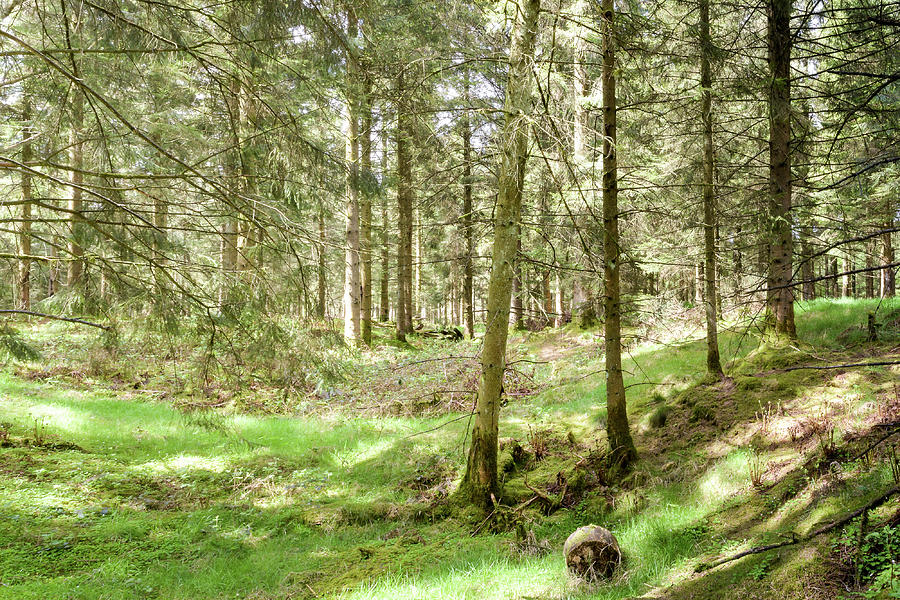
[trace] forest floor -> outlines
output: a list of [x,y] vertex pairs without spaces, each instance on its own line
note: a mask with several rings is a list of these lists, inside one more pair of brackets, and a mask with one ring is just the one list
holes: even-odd
[[[725,381],[706,379],[703,330],[689,320],[635,329],[626,360],[629,414],[641,461],[629,477],[612,481],[604,467],[605,432],[602,336],[576,327],[514,334],[501,426],[502,505],[490,517],[452,503],[452,492],[465,464],[466,434],[478,370],[478,344],[416,338],[404,345],[379,337],[373,351],[358,352],[327,345],[328,331],[308,332],[304,348],[315,348],[316,376],[275,360],[265,367],[280,378],[277,386],[248,366],[195,361],[187,341],[153,346],[134,339],[98,340],[94,331],[38,322],[21,331],[44,355],[34,362],[7,362],[0,375],[0,599],[236,598],[459,599],[668,598],[900,598],[900,508],[896,497],[868,513],[862,536],[859,523],[697,573],[703,565],[753,546],[798,539],[898,486],[897,442],[900,420],[900,365],[815,369],[797,367],[900,361],[900,301],[813,301],[798,308],[798,345],[774,348],[759,343],[752,326],[733,324],[722,331]],[[588,522],[605,526],[617,536],[626,558],[622,570],[608,583],[589,585],[567,576],[561,549],[568,534]],[[866,314],[878,310],[879,341],[867,342]]]

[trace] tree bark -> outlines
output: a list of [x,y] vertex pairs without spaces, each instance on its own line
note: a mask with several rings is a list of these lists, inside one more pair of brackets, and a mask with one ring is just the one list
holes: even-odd
[[705,309],[707,332],[707,370],[711,375],[723,376],[718,343],[717,324],[716,246],[716,235],[717,219],[715,203],[712,98],[711,92],[712,84],[711,58],[712,44],[710,29],[709,0],[700,0],[701,87],[702,91],[701,109],[703,126],[703,180],[705,279]]
[[[346,64],[346,93],[348,116],[348,131],[346,145],[346,162],[347,168],[346,191],[346,215],[347,213],[343,303],[344,339],[356,345],[361,339],[360,313],[361,309],[360,250],[359,158],[359,127],[360,113],[358,69],[354,58],[348,51],[345,56]],[[354,41],[358,32],[356,14],[351,8],[347,10],[347,38]]]
[[397,338],[403,341],[412,330],[412,258],[413,200],[411,161],[409,146],[412,134],[412,123],[404,94],[406,93],[403,74],[398,75],[397,90],[397,126],[396,137],[398,224],[399,228],[398,247],[398,293],[397,316]]
[[81,284],[84,270],[83,249],[83,229],[82,216],[83,205],[82,192],[84,163],[83,158],[83,147],[84,143],[82,134],[84,115],[84,95],[80,89],[74,88],[72,92],[70,135],[70,164],[72,168],[71,179],[71,187],[68,205],[71,231],[67,249],[69,256],[67,275],[67,286],[74,287]]
[[810,228],[806,225],[800,227],[799,234],[801,249],[801,255],[803,262],[801,266],[801,276],[803,280],[802,289],[802,297],[804,301],[809,301],[815,299],[815,283],[812,281],[815,277],[814,269],[815,265],[811,243],[811,237]]
[[769,91],[769,173],[770,195],[771,251],[769,266],[767,305],[770,326],[777,335],[796,339],[794,316],[792,277],[792,231],[791,220],[792,186],[791,163],[791,99],[790,76],[791,39],[790,24],[791,0],[767,0],[768,39],[768,58],[771,81]]
[[[22,195],[21,221],[19,225],[18,238],[19,243],[18,250],[20,257],[18,267],[18,298],[17,307],[21,310],[30,310],[31,302],[31,261],[32,247],[31,243],[32,195],[32,180],[31,175],[27,170],[23,170],[21,183]],[[23,140],[21,151],[21,162],[27,165],[32,159],[32,145],[30,140],[32,133],[31,122],[32,116],[30,95],[26,86],[22,98]]]
[[602,175],[603,193],[604,253],[604,332],[606,357],[607,431],[612,464],[625,472],[637,458],[637,453],[631,436],[627,418],[626,397],[622,369],[621,350],[620,245],[617,198],[616,109],[614,0],[601,0],[602,68],[603,128],[603,171]]
[[489,507],[498,491],[497,459],[499,410],[503,388],[512,284],[520,229],[521,202],[527,152],[528,130],[528,116],[531,110],[530,91],[530,63],[533,59],[540,0],[523,0],[517,7],[519,12],[511,43],[505,105],[505,121],[501,139],[501,160],[492,257],[492,268],[489,282],[486,326],[482,352],[482,373],[479,384],[472,438],[465,475],[459,492],[471,502],[485,509]]
[[[471,157],[471,125],[469,117],[468,107],[465,107],[462,119],[463,165],[463,213],[462,217],[465,242],[465,250],[463,274],[463,308],[466,334],[469,339],[474,339],[473,275],[474,232],[473,221],[473,189]],[[469,98],[469,80],[467,72],[464,84],[465,99],[468,104]]]
[[[894,226],[894,207],[892,201],[888,200],[886,214],[889,216],[884,225],[885,232],[882,236],[882,244],[881,265],[889,265],[893,263],[895,259],[895,255],[893,247],[891,230]],[[889,297],[893,297],[896,293],[896,272],[894,267],[886,267],[881,270],[881,279],[880,294],[882,298]]]
[[366,78],[363,84],[363,119],[360,166],[366,183],[362,190],[360,198],[360,221],[361,301],[362,340],[367,345],[372,345],[372,238],[371,234],[372,224],[371,186],[372,176],[371,151],[372,108],[370,103],[371,87],[370,80]]

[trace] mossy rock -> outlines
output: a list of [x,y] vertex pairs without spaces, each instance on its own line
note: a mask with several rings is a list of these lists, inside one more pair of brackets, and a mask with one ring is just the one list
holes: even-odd
[[594,525],[588,525],[579,528],[569,536],[564,545],[564,554],[568,570],[577,577],[590,581],[611,577],[622,562],[622,554],[615,536],[607,529]]

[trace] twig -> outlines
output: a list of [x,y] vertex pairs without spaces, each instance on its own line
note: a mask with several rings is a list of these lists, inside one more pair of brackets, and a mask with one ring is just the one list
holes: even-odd
[[54,320],[76,323],[90,326],[102,329],[106,331],[112,330],[110,327],[80,319],[59,316],[47,314],[24,310],[6,309],[0,309],[0,314],[20,314],[44,318]]
[[494,509],[487,515],[483,521],[479,523],[479,524],[471,533],[472,537],[476,536],[480,531],[493,516],[497,509],[497,505],[495,505]]
[[871,444],[863,451],[850,459],[850,463],[851,462],[855,461],[869,453],[873,449],[885,440],[899,432],[900,432],[900,424],[891,424],[895,428],[887,433]]
[[458,421],[471,417],[474,411],[472,413],[463,415],[445,422],[433,428],[411,434],[400,439],[399,441],[405,440],[416,436],[435,431],[445,426]]

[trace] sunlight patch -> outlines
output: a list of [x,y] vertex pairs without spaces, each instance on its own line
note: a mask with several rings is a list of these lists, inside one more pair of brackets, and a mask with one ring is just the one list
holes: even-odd
[[140,466],[138,470],[144,470],[158,474],[174,471],[197,470],[202,470],[219,473],[224,471],[226,467],[226,461],[220,457],[205,457],[193,455],[185,455],[181,454],[171,458],[147,462]]

